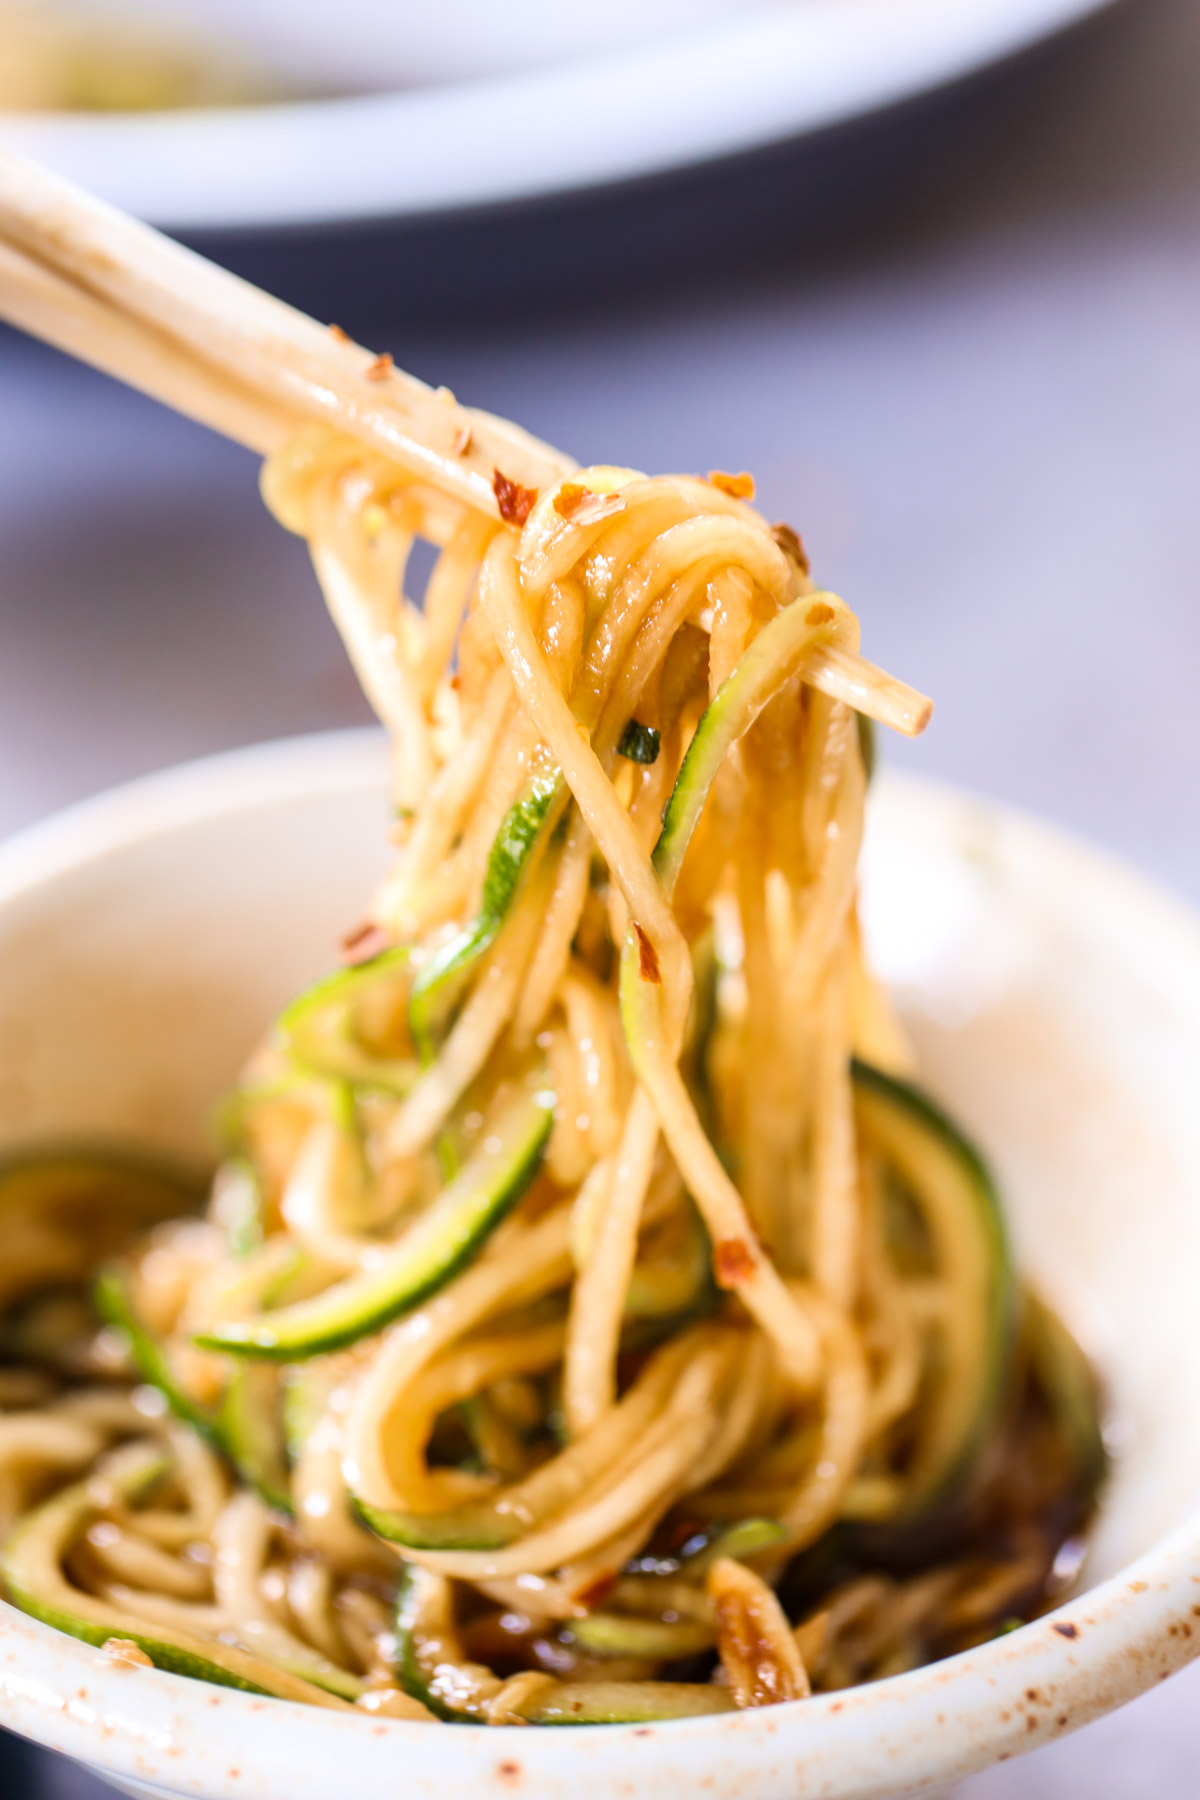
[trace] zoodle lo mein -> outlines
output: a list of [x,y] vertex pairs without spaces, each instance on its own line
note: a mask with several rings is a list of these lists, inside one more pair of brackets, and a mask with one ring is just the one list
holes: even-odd
[[[304,537],[356,671],[393,740],[394,863],[334,972],[287,1007],[220,1117],[225,1153],[203,1211],[169,1171],[66,1150],[10,1160],[0,1190],[12,1250],[3,1279],[0,1464],[6,1594],[16,1605],[129,1659],[324,1706],[503,1724],[641,1720],[759,1705],[879,1676],[977,1641],[1038,1610],[1070,1565],[1102,1471],[1093,1380],[1072,1339],[1015,1277],[998,1199],[982,1161],[914,1081],[908,1044],[864,961],[854,892],[873,739],[853,700],[859,622],[840,598],[814,588],[799,538],[754,512],[749,477],[663,478],[593,467],[537,495],[496,471],[500,523],[331,431],[310,430],[266,462],[263,492],[280,521]],[[421,606],[404,597],[405,573],[418,539],[438,549]],[[110,1259],[90,1300],[81,1285],[98,1258]]]

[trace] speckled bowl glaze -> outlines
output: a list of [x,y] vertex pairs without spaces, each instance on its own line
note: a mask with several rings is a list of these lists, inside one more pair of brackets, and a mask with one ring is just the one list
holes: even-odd
[[[894,1795],[955,1778],[1077,1727],[1161,1681],[1200,1650],[1200,1332],[1195,1330],[1200,1264],[1200,923],[1132,875],[1036,824],[957,793],[884,777],[874,792],[863,888],[869,937],[918,1043],[928,1082],[985,1145],[1005,1188],[1021,1258],[1097,1358],[1108,1379],[1115,1469],[1086,1570],[1089,1586],[1050,1616],[970,1653],[872,1686],[767,1710],[651,1726],[539,1731],[420,1726],[314,1711],[125,1666],[0,1606],[0,1723],[82,1761],[129,1793],[246,1800],[410,1800],[576,1800],[627,1795],[643,1800],[807,1800]],[[324,965],[386,859],[383,745],[374,736],[354,733],[237,752],[131,786],[29,832],[0,849],[0,1138],[13,1142],[64,1131],[116,1133],[183,1150],[202,1148],[205,1116],[276,1007]]]

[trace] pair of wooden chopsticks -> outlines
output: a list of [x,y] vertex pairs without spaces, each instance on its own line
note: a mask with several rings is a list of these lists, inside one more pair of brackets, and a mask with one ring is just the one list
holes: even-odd
[[[459,405],[448,390],[432,388],[348,339],[26,160],[0,151],[0,316],[262,454],[272,452],[306,425],[320,421],[376,449],[453,497],[495,514],[495,471],[529,489],[553,485],[577,465],[508,421]],[[924,730],[933,704],[915,690],[847,652],[822,652],[803,673],[814,685],[909,736]]]
[[573,468],[572,461],[505,421],[459,406],[445,390],[435,390],[223,269],[21,158],[0,152],[0,314],[16,324],[265,455],[317,419],[373,446],[411,471],[484,510],[494,509],[493,477],[496,466],[524,487],[554,483]]

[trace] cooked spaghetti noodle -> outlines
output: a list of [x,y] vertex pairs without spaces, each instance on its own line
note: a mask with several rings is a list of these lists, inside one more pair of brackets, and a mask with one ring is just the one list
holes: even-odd
[[[0,1193],[15,1221],[0,1393],[0,1508],[12,1523],[4,1576],[14,1602],[123,1656],[323,1705],[493,1723],[621,1721],[762,1705],[904,1669],[1028,1617],[1063,1576],[1102,1470],[1090,1373],[1060,1324],[1015,1282],[997,1198],[979,1158],[915,1086],[905,1037],[863,960],[854,893],[870,748],[844,670],[859,624],[840,598],[814,588],[798,537],[755,513],[748,477],[656,478],[596,467],[536,495],[496,472],[501,524],[345,439],[314,431],[267,462],[263,492],[282,523],[304,536],[350,659],[393,741],[394,867],[345,944],[347,966],[288,1007],[223,1114],[225,1156],[204,1215],[181,1218],[172,1185],[108,1173],[102,1228],[84,1194],[97,1169],[30,1163]],[[99,1334],[70,1292],[124,1221],[129,1242],[101,1280]],[[421,606],[404,596],[405,573],[418,538],[438,549]]]

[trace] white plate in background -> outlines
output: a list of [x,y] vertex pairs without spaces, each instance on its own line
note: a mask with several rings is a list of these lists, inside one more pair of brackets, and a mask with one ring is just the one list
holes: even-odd
[[299,84],[367,90],[300,103],[134,115],[10,114],[0,118],[0,139],[159,225],[183,230],[300,226],[394,218],[542,197],[682,168],[812,132],[921,93],[1003,58],[1099,9],[1110,0],[712,0],[606,0],[603,6],[568,6],[557,0],[290,0],[158,0],[153,15],[191,17],[213,39],[237,44]]

